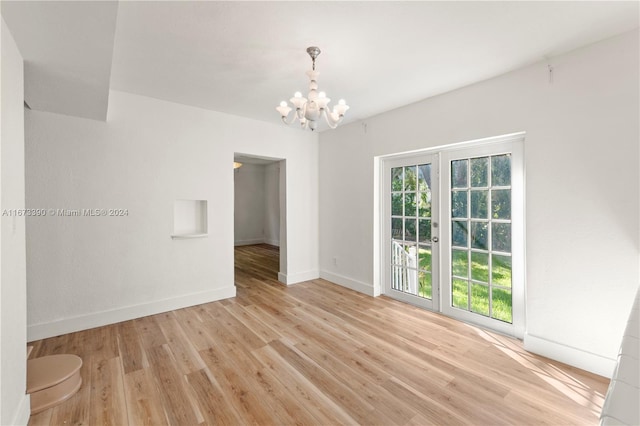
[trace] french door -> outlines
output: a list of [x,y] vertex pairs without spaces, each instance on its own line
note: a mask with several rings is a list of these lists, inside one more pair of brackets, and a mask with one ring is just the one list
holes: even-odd
[[438,183],[438,158],[437,154],[410,157],[406,159],[398,159],[386,162],[385,177],[388,186],[385,192],[386,244],[384,250],[386,267],[385,293],[397,299],[434,310],[439,308],[439,252],[436,248],[439,228]]
[[480,144],[441,150],[432,153],[384,160],[384,197],[384,291],[386,295],[520,338],[524,335],[524,204],[523,135]]

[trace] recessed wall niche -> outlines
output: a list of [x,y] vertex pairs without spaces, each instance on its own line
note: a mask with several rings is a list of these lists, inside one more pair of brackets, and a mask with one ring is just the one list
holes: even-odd
[[174,228],[171,237],[175,239],[194,238],[206,237],[208,235],[207,214],[207,200],[175,200],[174,205]]

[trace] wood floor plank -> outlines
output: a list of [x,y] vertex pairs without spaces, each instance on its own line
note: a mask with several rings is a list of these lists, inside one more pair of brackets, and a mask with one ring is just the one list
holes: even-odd
[[75,333],[52,337],[40,341],[29,343],[34,346],[30,358],[32,359],[50,355],[67,353],[69,346],[69,341]]
[[127,321],[118,324],[118,341],[119,355],[123,364],[124,374],[136,371],[144,368],[145,360],[144,352],[141,346],[141,343],[133,321]]
[[153,377],[153,374],[150,369],[138,369],[124,375],[124,381],[127,407],[128,423],[135,425],[164,425],[168,423],[162,403],[161,396]]
[[240,424],[242,419],[232,408],[220,387],[214,379],[213,381],[204,369],[187,375],[187,380],[193,391],[203,417],[206,424],[216,425],[217,424],[225,425]]
[[191,343],[198,352],[211,346],[212,342],[212,336],[208,329],[207,325],[203,319],[203,315],[206,314],[202,308],[198,307],[191,307],[189,308],[181,309],[174,311],[176,318],[182,329]]
[[375,421],[375,416],[373,416],[373,406],[354,390],[343,384],[324,369],[290,345],[282,340],[278,340],[270,343],[270,345],[276,352],[324,393],[330,396],[336,404],[340,405],[349,415],[362,424],[369,424]]
[[271,371],[272,375],[278,379],[288,394],[290,395],[313,416],[316,421],[315,424],[324,425],[334,424],[349,425],[354,425],[358,423],[343,409],[332,400],[301,373],[284,359],[269,345],[254,351],[254,355]]
[[111,358],[105,359],[98,356],[92,364],[91,371],[91,387],[89,424],[114,425],[121,425],[127,423],[128,419],[126,409],[126,401],[124,391],[122,366],[119,358]]
[[166,345],[170,350],[176,362],[180,368],[181,374],[186,374],[203,369],[204,365],[198,354],[196,349],[188,338],[181,325],[177,322],[175,312],[168,313],[156,316],[156,321],[167,341]]
[[308,410],[305,404],[300,404],[296,399],[278,379],[274,375],[269,368],[265,367],[256,373],[257,381],[268,394],[272,396],[272,401],[278,401],[270,406],[275,410],[284,410],[289,420],[288,424],[303,425],[313,425],[318,423]]
[[[510,390],[509,395],[505,399],[521,398],[521,404],[520,409],[534,412],[547,406],[551,407],[557,405],[560,401],[566,399],[570,403],[570,396],[584,407],[589,408],[597,415],[603,402],[603,397],[582,384],[575,388],[571,386],[574,380],[567,374],[554,379],[548,371],[558,371],[553,366],[554,362],[549,360],[544,363],[540,363],[540,358],[527,353],[523,349],[513,345],[503,347],[500,351],[490,350],[475,352],[473,357],[465,356],[452,349],[440,348],[433,352],[442,357],[460,369],[467,368],[477,372],[486,379],[494,381],[502,386],[508,386]],[[569,404],[563,415],[569,418],[562,423],[579,423],[583,421],[580,416],[574,416],[569,408],[574,404]],[[506,371],[503,366],[508,364],[515,359],[519,365]],[[534,410],[530,410],[530,401],[536,401]],[[551,388],[545,388],[545,381],[552,384]],[[566,390],[559,395],[558,390],[563,388]],[[588,377],[589,373],[584,372],[584,377]],[[547,417],[553,417],[553,413],[549,413]],[[570,383],[563,382],[562,378]]]
[[[465,422],[465,413],[460,411],[452,404],[443,403],[439,398],[434,399],[427,392],[426,394],[393,377],[382,385],[388,392],[403,400],[413,402],[412,406],[427,419],[427,424],[444,424],[449,425],[472,424],[494,424],[493,419],[489,422],[482,412],[470,422],[468,416]],[[426,384],[425,389],[439,389]],[[467,410],[476,409],[480,409],[477,407],[468,407]]]
[[118,323],[106,326],[91,329],[80,332],[80,336],[82,336],[84,341],[81,345],[86,350],[91,350],[91,356],[96,360],[106,360],[119,357],[118,334]]
[[438,425],[441,423],[435,423],[431,421],[422,415],[423,414],[417,413],[411,420],[404,425],[407,426],[425,426],[434,425]]
[[170,347],[166,345],[153,347],[148,350],[147,354],[156,384],[159,389],[164,409],[170,424],[178,425],[187,424],[197,424],[198,420],[192,406],[185,388],[187,383],[180,371],[180,367],[172,357]]
[[263,318],[264,322],[273,329],[281,331],[288,328],[293,327],[300,324],[299,320],[287,316],[285,311],[267,306],[250,305],[246,307],[247,311],[258,317]]
[[[305,416],[305,411],[299,409],[295,406],[284,406],[286,399],[281,398],[287,394],[280,390],[281,384],[265,373],[265,367],[260,368],[246,369],[242,377],[247,388],[251,390],[260,401],[261,405],[265,407],[268,411],[263,418],[258,424],[265,424],[265,422],[274,422],[274,424],[301,424],[302,420]],[[243,365],[252,365],[253,363],[246,362],[242,359],[251,356],[252,360],[254,356],[246,353],[246,356],[235,358],[236,364],[233,366],[234,370],[238,370],[239,364]]]
[[402,400],[397,398],[378,385],[378,380],[371,379],[370,376],[352,368],[349,364],[334,356],[329,352],[317,345],[301,342],[294,346],[325,369],[337,379],[354,390],[363,397],[374,407],[375,415],[373,416],[386,424],[404,425],[417,414],[413,408]]
[[241,322],[256,335],[262,339],[264,343],[269,343],[270,341],[278,339],[282,337],[277,331],[265,324],[245,309],[245,307],[239,304],[235,303],[225,307],[237,320]]
[[322,326],[312,321],[294,327],[295,333],[289,333],[289,335],[295,335],[299,344],[312,345],[317,347],[340,358],[342,362],[350,368],[352,372],[365,376],[373,382],[380,384],[387,380],[390,376],[389,372],[370,362],[365,358],[357,354],[357,350],[363,347],[357,338],[352,341],[346,340],[341,340],[341,337],[337,337]]
[[480,425],[597,424],[609,380],[524,351],[522,342],[384,297],[372,298],[319,278],[287,287],[278,282],[279,253],[277,247],[262,244],[235,248],[237,297],[34,342],[30,358],[63,353],[75,353],[83,359],[81,390],[65,402],[30,418],[30,425],[162,425],[239,424],[280,425]]
[[149,317],[144,317],[133,320],[140,339],[142,341],[143,347],[148,349],[161,346],[167,343],[166,339],[156,320],[156,316],[147,316]]
[[251,371],[237,369],[234,365],[235,360],[225,355],[223,351],[216,347],[211,347],[205,351],[201,351],[201,354],[204,359],[206,364],[225,394],[229,396],[229,401],[235,408],[237,413],[243,414],[243,423],[254,424],[266,424],[273,420],[275,413],[270,412],[268,405],[260,397],[264,396],[262,392],[254,386],[251,385],[251,381],[248,377],[252,374]]
[[234,335],[237,340],[246,347],[248,351],[264,346],[267,343],[262,339],[249,328],[235,317],[225,308],[220,311],[217,319],[218,323],[227,329],[230,333]]

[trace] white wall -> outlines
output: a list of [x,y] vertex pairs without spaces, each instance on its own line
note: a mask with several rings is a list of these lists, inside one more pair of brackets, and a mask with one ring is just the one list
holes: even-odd
[[[317,135],[276,124],[270,124],[116,91],[110,93],[107,123],[30,110],[26,115],[27,205],[32,208],[97,209],[120,208],[129,210],[127,217],[56,217],[32,218],[27,221],[28,311],[28,336],[31,340],[235,295],[233,271],[233,152],[286,159],[286,192],[287,242],[282,279],[288,283],[318,277],[318,154]],[[175,199],[208,200],[208,239],[171,240]]]
[[263,243],[264,239],[265,203],[265,165],[244,164],[242,167],[234,171],[234,186],[235,190],[234,207],[234,231],[235,245],[243,245]]
[[553,81],[549,81],[546,61],[508,74],[371,118],[365,124],[356,123],[320,135],[320,228],[321,232],[320,263],[322,276],[367,293],[375,294],[374,279],[374,157],[521,131],[527,131],[525,146],[526,177],[527,329],[525,348],[604,375],[610,375],[635,291],[639,282],[639,133],[638,30],[552,59]]
[[280,162],[275,162],[265,166],[264,187],[265,198],[264,215],[264,242],[276,246],[280,246],[280,187],[279,182],[280,166]]
[[234,175],[235,194],[234,205],[234,227],[235,245],[243,245],[264,243],[279,246],[280,234],[280,209],[279,160],[268,164],[255,164],[245,163],[242,167],[235,170]]
[[7,425],[27,424],[29,416],[29,399],[26,395],[26,285],[25,220],[23,216],[16,216],[10,212],[25,208],[24,148],[24,101],[23,60],[12,36],[2,18],[1,27],[1,112],[0,116],[1,130],[0,157],[0,212],[8,212],[1,217],[0,236],[0,424]]

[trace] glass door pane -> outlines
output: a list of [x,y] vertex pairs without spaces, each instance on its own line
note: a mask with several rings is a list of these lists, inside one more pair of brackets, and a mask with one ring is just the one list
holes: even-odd
[[442,240],[439,247],[442,252],[442,312],[453,317],[521,338],[524,333],[524,208],[523,139],[518,136],[512,139],[448,151],[442,153],[442,163],[446,170],[443,174],[441,193],[443,210]]
[[380,186],[383,211],[380,218],[382,235],[380,248],[382,290],[387,296],[444,313],[449,316],[520,338],[524,336],[525,259],[524,254],[524,134],[520,133],[474,143],[463,144],[436,152],[384,159]]
[[452,293],[451,306],[502,321],[511,323],[513,316],[511,290],[511,154],[451,160],[451,187],[450,191],[451,203],[451,283]]
[[436,233],[434,229],[438,226],[434,216],[437,211],[434,206],[434,167],[433,156],[423,156],[407,160],[397,160],[388,166],[386,173],[386,182],[388,206],[385,222],[388,229],[387,248],[386,283],[387,295],[419,305],[433,308],[434,295],[438,280],[434,275],[437,270],[434,259],[433,237]]

